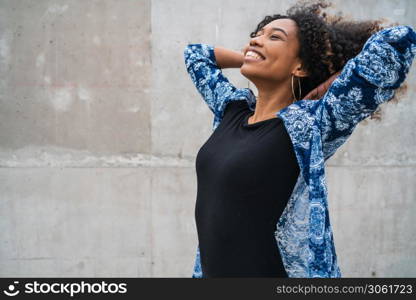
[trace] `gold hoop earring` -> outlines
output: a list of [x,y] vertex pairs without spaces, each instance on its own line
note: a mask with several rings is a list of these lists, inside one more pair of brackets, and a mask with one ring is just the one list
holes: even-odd
[[295,96],[293,80],[294,76],[292,73],[291,84],[292,90],[292,94],[294,99],[295,100],[291,102],[294,103],[296,99],[297,102],[301,97],[302,93],[301,90],[301,86],[300,79],[301,78],[297,77],[298,82],[299,94],[299,99]]
[[297,102],[298,100],[295,95],[294,88],[293,80],[294,76],[292,73],[291,81],[292,93],[294,100],[291,102],[294,103],[296,99]]

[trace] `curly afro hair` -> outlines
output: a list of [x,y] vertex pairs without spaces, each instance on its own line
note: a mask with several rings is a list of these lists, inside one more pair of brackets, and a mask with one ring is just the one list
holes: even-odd
[[[254,31],[250,33],[250,37],[255,37],[258,31],[263,27],[272,21],[277,19],[288,18],[296,22],[298,29],[298,36],[300,47],[298,55],[302,62],[304,69],[308,72],[309,76],[300,78],[302,88],[301,99],[316,87],[335,73],[341,70],[348,60],[356,56],[362,49],[365,43],[372,34],[384,28],[381,24],[386,21],[384,19],[360,21],[354,21],[348,20],[339,13],[336,15],[330,15],[323,11],[332,4],[324,0],[306,1],[300,1],[288,9],[285,15],[278,14],[267,16],[259,23]],[[380,119],[380,108],[372,114],[370,118]],[[400,88],[400,93],[406,88],[405,83]],[[299,91],[295,92],[299,95]]]

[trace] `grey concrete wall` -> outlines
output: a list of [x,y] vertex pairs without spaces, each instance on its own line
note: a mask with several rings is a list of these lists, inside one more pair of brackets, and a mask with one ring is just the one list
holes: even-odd
[[[282,13],[294,1],[154,0],[46,1],[0,0],[0,199],[0,276],[74,276],[191,277],[197,241],[194,213],[196,190],[195,155],[212,131],[212,114],[192,84],[184,68],[183,49],[189,43],[206,43],[240,50],[249,38],[249,34],[265,14]],[[409,93],[398,103],[383,104],[383,121],[362,122],[348,141],[327,163],[330,210],[337,250],[343,275],[370,277],[416,276],[416,226],[413,217],[416,213],[416,135],[414,129],[415,101],[415,68],[409,76]],[[356,19],[383,17],[416,27],[414,0],[390,1],[337,1],[335,6]],[[226,69],[225,73],[236,86],[247,87],[247,80],[235,69]]]

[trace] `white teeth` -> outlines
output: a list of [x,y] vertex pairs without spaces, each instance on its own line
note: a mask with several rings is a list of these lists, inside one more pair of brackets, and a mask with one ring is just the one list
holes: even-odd
[[252,51],[248,51],[246,54],[246,58],[248,56],[252,57],[256,59],[264,59],[256,53]]

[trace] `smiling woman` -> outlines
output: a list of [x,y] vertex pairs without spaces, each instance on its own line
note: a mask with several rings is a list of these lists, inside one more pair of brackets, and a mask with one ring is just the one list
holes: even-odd
[[[324,162],[350,137],[358,123],[373,114],[382,103],[390,101],[406,79],[416,52],[416,32],[409,26],[380,27],[380,21],[345,22],[341,17],[330,17],[321,11],[329,5],[325,1],[302,2],[288,10],[286,15],[266,16],[258,25],[242,53],[205,44],[189,44],[184,51],[185,64],[192,81],[214,115],[212,134],[198,152],[196,159],[197,193],[195,216],[199,243],[192,277],[341,277],[329,216]],[[255,84],[259,93],[257,98],[249,88],[237,88],[222,74],[221,67],[238,67],[243,75]],[[317,100],[305,99],[322,81],[325,92]]]
[[[296,59],[301,62],[301,69],[306,71],[302,74],[290,71],[291,75],[282,75],[291,81],[283,84],[290,87],[292,91],[293,100],[303,99],[307,96],[311,97],[311,92],[319,85],[325,89],[318,94],[322,96],[330,84],[323,84],[328,78],[331,83],[340,72],[348,60],[352,59],[362,50],[363,46],[372,34],[383,29],[382,20],[373,20],[355,21],[346,19],[340,14],[336,16],[327,14],[324,9],[332,5],[325,1],[306,1],[296,4],[288,9],[285,15],[277,14],[265,17],[250,34],[251,40],[242,50],[245,55],[248,49],[264,55],[265,51],[273,53],[276,63],[278,58],[285,61],[284,66],[290,66],[292,62],[285,52],[291,52]],[[258,97],[260,101],[264,100],[270,103],[268,95],[262,97],[261,90],[262,80],[258,81],[264,73],[265,78],[273,78],[269,73],[275,74],[288,73],[282,69],[271,71],[272,67],[267,67],[267,73],[259,72],[251,73],[250,67],[242,66],[240,72],[255,84],[260,93]],[[371,114],[371,118],[380,118],[380,109]],[[401,93],[395,93],[401,96],[407,87],[404,83],[399,89]],[[259,109],[258,116],[263,115]],[[291,83],[295,79],[296,83]]]

